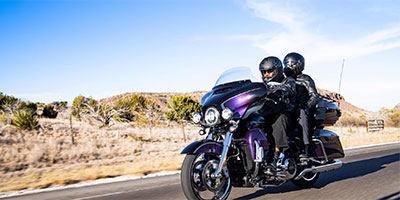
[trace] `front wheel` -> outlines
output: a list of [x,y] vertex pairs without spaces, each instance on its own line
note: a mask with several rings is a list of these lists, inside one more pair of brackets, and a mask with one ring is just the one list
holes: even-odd
[[182,189],[187,199],[199,199],[197,200],[214,199],[225,200],[229,195],[232,186],[229,178],[224,175],[220,178],[212,178],[211,174],[215,172],[218,166],[219,160],[218,156],[211,154],[203,154],[191,155],[186,155],[182,165],[181,174],[181,183]]
[[298,180],[293,179],[289,180],[295,185],[301,188],[308,188],[312,187],[319,177],[320,173],[318,171],[317,173],[309,172],[310,173],[306,173],[302,178]]

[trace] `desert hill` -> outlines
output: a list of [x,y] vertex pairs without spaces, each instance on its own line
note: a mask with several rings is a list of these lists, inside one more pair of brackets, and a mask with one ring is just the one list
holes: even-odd
[[337,105],[340,101],[340,107],[343,113],[351,113],[366,114],[370,113],[370,111],[360,108],[346,101],[344,97],[340,94],[335,92],[331,92],[331,91],[318,88],[318,93],[322,96],[324,96],[334,100]]
[[[167,92],[159,92],[161,93],[152,92],[130,93],[126,93],[106,98],[100,100],[100,102],[105,103],[110,103],[127,97],[133,94],[140,94],[146,97],[146,98],[150,98],[156,100],[161,106],[162,110],[166,110],[168,102],[173,96],[178,95],[188,95],[192,96],[196,100],[200,101],[201,97],[208,91],[196,91],[192,92],[185,93]],[[368,115],[369,111],[360,108],[346,101],[344,97],[340,94],[331,91],[318,88],[319,94],[333,100],[337,105],[340,100],[340,107],[343,113],[347,113],[353,115],[353,114],[358,115]],[[400,104],[399,107],[400,109]]]
[[393,109],[395,111],[400,111],[400,103],[396,105]]

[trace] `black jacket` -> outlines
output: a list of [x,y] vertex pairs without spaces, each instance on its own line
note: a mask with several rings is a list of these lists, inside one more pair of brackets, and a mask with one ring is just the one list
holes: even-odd
[[283,104],[283,108],[280,110],[283,112],[288,111],[292,111],[295,106],[296,100],[296,92],[297,94],[296,85],[296,80],[292,77],[285,77],[280,83],[282,84],[275,86],[269,86],[267,82],[267,84],[268,92],[269,90],[267,97],[268,97]]
[[318,103],[319,97],[315,84],[312,78],[306,74],[301,74],[296,75],[296,86],[297,84],[296,91],[297,89],[296,103],[300,108],[304,108],[309,109],[314,107]]

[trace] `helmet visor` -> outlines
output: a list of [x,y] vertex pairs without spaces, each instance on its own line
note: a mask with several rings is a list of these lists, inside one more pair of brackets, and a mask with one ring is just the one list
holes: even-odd
[[290,68],[294,68],[298,62],[298,60],[289,60],[285,62],[285,66]]

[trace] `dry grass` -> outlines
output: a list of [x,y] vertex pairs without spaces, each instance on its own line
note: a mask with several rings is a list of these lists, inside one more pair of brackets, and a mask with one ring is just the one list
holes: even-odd
[[75,144],[71,144],[70,130],[68,120],[41,119],[40,123],[42,128],[34,131],[22,132],[10,126],[0,127],[0,170],[0,191],[17,190],[27,188],[40,188],[47,187],[53,184],[66,184],[84,180],[89,180],[106,177],[130,174],[143,174],[163,170],[175,170],[180,167],[183,156],[178,153],[191,141],[199,139],[197,132],[198,127],[186,126],[187,142],[183,142],[182,129],[167,126],[152,128],[151,133],[149,128],[143,128],[133,127],[129,124],[119,124],[110,128],[99,129],[97,125],[91,125],[87,123],[74,121]]
[[[189,142],[203,138],[197,134],[198,127],[186,126],[187,142],[183,141],[181,127],[163,125],[151,129],[144,127],[134,127],[129,124],[118,124],[109,128],[99,128],[96,124],[74,121],[73,128],[76,144],[71,144],[69,121],[60,119],[40,119],[41,129],[27,132],[21,132],[10,126],[0,126],[0,180],[0,192],[30,188],[43,188],[58,184],[69,184],[87,180],[124,175],[141,175],[158,171],[175,170],[180,168],[183,158],[179,153]],[[345,147],[395,141],[400,141],[400,129],[386,129],[382,132],[372,133],[366,133],[364,128],[342,127],[330,127],[341,136],[342,143]]]
[[366,145],[383,143],[394,142],[400,141],[400,128],[385,128],[384,130],[375,132],[367,132],[365,127],[352,127],[346,126],[348,127],[335,127],[329,128],[333,131],[339,134],[341,142],[344,148],[351,147],[361,146]]

